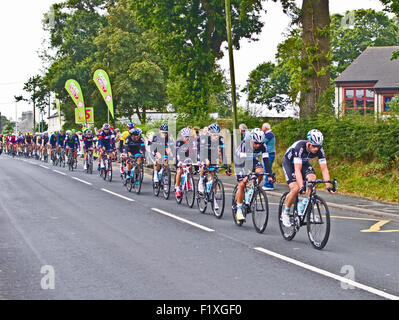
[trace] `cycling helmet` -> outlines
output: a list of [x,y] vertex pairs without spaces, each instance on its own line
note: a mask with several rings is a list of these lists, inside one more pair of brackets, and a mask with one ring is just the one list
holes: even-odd
[[128,129],[133,129],[135,127],[133,123],[128,123],[126,127]]
[[92,131],[88,129],[87,131],[86,129],[86,135],[92,135]]
[[310,142],[312,146],[317,146],[321,147],[323,144],[323,139],[324,141],[323,135],[319,130],[315,129],[312,130],[307,133],[307,138],[309,142]]
[[141,130],[143,129],[137,128],[136,129],[139,133],[139,135],[141,135],[143,131]]
[[256,128],[252,130],[251,135],[251,139],[256,143],[263,143],[264,141],[264,137],[265,137],[264,133],[261,129],[257,128]]
[[71,135],[71,130],[67,130],[66,133],[67,135]]
[[181,135],[184,137],[191,137],[192,133],[192,130],[191,129],[186,127],[187,128],[183,128],[181,131]]
[[103,130],[110,130],[110,125],[108,124],[104,124],[103,126]]
[[216,133],[220,133],[221,130],[219,125],[215,123],[213,124],[211,124],[208,128],[208,132],[212,134]]
[[162,124],[159,129],[159,130],[164,131],[168,131],[168,125],[164,124]]
[[112,126],[111,125],[110,130],[114,131],[114,127]]
[[128,132],[133,136],[139,136],[141,134],[139,130],[137,129],[132,129]]

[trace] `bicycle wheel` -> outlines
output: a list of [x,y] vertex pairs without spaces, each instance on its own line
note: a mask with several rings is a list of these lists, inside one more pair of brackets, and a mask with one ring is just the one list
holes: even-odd
[[152,182],[153,186],[153,194],[157,197],[158,197],[160,192],[160,188],[162,187],[162,182],[163,184],[162,179],[164,178],[161,178],[161,181],[160,181],[156,183],[154,181],[154,171],[153,174]]
[[330,215],[328,207],[326,203],[323,199],[316,195],[315,194],[314,199],[308,206],[306,218],[307,218],[307,230],[309,239],[314,248],[320,250],[324,248],[328,241],[330,233]]
[[[204,214],[206,212],[208,200],[207,198],[207,194],[205,193],[199,193],[197,189],[196,195],[197,201],[197,205],[200,212],[200,213]],[[205,180],[204,178],[203,185],[203,190],[206,190],[206,185]]]
[[135,179],[130,178],[128,179],[126,179],[125,185],[127,190],[130,192],[132,191],[133,187],[133,180]]
[[236,216],[237,210],[236,194],[238,189],[238,184],[233,191],[232,200],[232,211],[233,219],[236,225],[241,227],[243,225],[244,221],[245,220],[237,220]]
[[195,200],[196,190],[195,186],[195,182],[192,174],[188,173],[187,178],[187,190],[185,190],[186,201],[188,206],[191,208],[194,206]]
[[[283,222],[282,221],[282,214],[285,203],[286,198],[289,192],[285,192],[281,197],[279,205],[278,218],[280,230],[282,235],[285,240],[290,241],[295,237],[296,233],[296,229],[295,225],[293,225],[289,227],[284,226]],[[295,206],[294,211],[296,207],[296,203]]]
[[222,182],[223,181],[218,180],[217,181],[214,185],[211,197],[211,202],[212,210],[216,218],[221,219],[223,215],[225,206],[225,195],[224,186]]
[[107,177],[109,182],[111,182],[113,177],[113,174],[112,163],[109,159],[107,162]]
[[262,233],[265,231],[268,221],[269,213],[269,209],[267,196],[265,192],[259,187],[255,191],[254,197],[251,204],[252,218],[253,224],[255,229],[258,233]]
[[168,200],[170,195],[171,181],[171,173],[168,167],[166,170],[165,168],[163,174],[162,178],[163,182],[162,183],[163,195],[166,200]]
[[136,194],[140,194],[141,190],[142,183],[141,172],[141,171],[139,167],[136,167],[135,173],[134,183],[134,187]]
[[[176,195],[176,191],[175,193],[175,198],[177,203],[180,204],[181,204],[183,197],[184,196],[178,197]],[[176,174],[174,177],[174,186],[176,186]],[[180,192],[183,193],[183,191]]]
[[142,162],[140,168],[140,175],[141,183],[143,182],[144,176],[144,166],[143,162],[144,160],[142,157]]

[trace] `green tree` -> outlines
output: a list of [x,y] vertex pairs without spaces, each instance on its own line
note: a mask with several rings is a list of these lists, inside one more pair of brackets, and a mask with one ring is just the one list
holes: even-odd
[[[223,56],[221,45],[227,38],[226,30],[225,7],[224,1],[216,0],[166,0],[162,1],[152,0],[132,0],[131,3],[140,24],[147,29],[152,29],[156,34],[158,38],[155,48],[159,54],[164,56],[169,68],[168,97],[179,113],[187,118],[196,119],[206,118],[212,110],[210,101],[224,89],[223,76],[215,62]],[[239,41],[243,38],[255,40],[254,35],[259,34],[263,25],[259,18],[262,8],[261,0],[231,0],[232,8],[233,41],[235,48],[240,49]]]
[[97,89],[92,79],[92,69],[95,62],[95,54],[97,47],[93,40],[99,35],[102,28],[106,23],[105,10],[113,5],[115,1],[97,0],[86,0],[82,1],[72,0],[53,5],[54,13],[54,24],[51,24],[48,19],[44,21],[44,29],[49,33],[48,46],[41,55],[44,63],[47,64],[46,73],[44,81],[49,90],[56,93],[60,100],[62,105],[67,127],[75,127],[74,111],[75,107],[64,87],[67,80],[72,78],[77,80],[80,84],[85,98],[86,105],[94,108],[96,121],[101,122],[105,121],[106,117],[106,106],[103,101],[93,94]]
[[134,15],[127,0],[120,0],[115,7],[111,9],[107,18],[107,25],[103,28],[101,33],[94,41],[97,47],[95,68],[103,68],[107,70],[112,81],[113,90],[119,116],[126,116],[130,118],[135,112],[142,123],[146,123],[147,110],[151,110],[166,111],[167,99],[166,93],[167,73],[167,69],[163,64],[162,58],[155,53],[151,46],[157,41],[153,33],[149,30],[145,31],[137,23]]
[[248,86],[242,90],[248,93],[248,101],[258,104],[266,105],[269,110],[275,109],[278,112],[284,111],[289,104],[290,106],[293,102],[288,93],[287,87],[288,88],[290,81],[290,77],[286,65],[278,66],[271,62],[266,62],[257,66],[249,75]]
[[21,95],[21,97],[15,97],[17,102],[23,100],[27,101],[33,105],[33,128],[37,127],[36,126],[36,110],[37,106],[42,112],[47,104],[48,106],[48,92],[41,76],[39,74],[28,79],[24,85],[23,90],[30,94],[29,99],[23,99]]

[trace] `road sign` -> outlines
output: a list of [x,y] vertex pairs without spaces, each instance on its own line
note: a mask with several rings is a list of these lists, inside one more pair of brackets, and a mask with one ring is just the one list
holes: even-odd
[[78,124],[84,124],[88,123],[89,124],[93,124],[94,122],[94,108],[90,108],[86,107],[87,108],[76,108],[75,111],[75,123]]

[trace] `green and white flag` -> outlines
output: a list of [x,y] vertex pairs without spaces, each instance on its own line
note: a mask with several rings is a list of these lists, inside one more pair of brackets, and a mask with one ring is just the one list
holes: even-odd
[[108,74],[103,70],[101,69],[97,69],[94,74],[93,79],[101,94],[113,118],[114,118],[114,112],[113,99],[111,85]]
[[84,101],[83,94],[81,88],[79,84],[76,80],[71,79],[67,81],[66,80],[65,88],[78,108],[82,108],[86,105],[84,105]]

